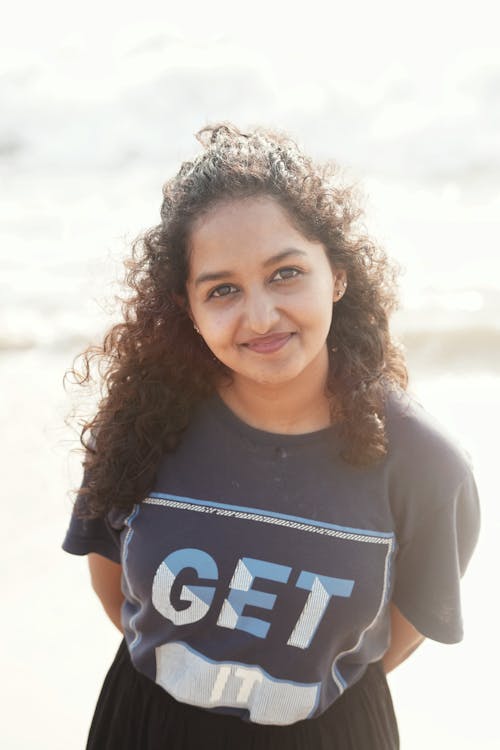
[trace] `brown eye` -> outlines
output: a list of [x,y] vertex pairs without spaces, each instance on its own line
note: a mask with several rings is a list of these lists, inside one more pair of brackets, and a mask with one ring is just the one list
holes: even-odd
[[237,291],[236,287],[230,284],[225,284],[217,287],[210,292],[208,296],[211,298],[225,297]]
[[283,281],[288,280],[294,278],[302,272],[299,269],[291,267],[287,267],[278,270],[273,276],[273,280],[279,281]]

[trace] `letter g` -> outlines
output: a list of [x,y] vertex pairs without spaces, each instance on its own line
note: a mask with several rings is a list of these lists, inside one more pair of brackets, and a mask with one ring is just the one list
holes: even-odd
[[180,571],[186,568],[193,568],[201,579],[218,580],[218,568],[213,558],[207,553],[201,550],[192,548],[185,548],[173,552],[165,558],[158,568],[154,577],[152,591],[152,601],[155,608],[167,619],[176,625],[182,625],[196,622],[206,615],[211,605],[215,591],[215,587],[205,586],[183,585],[181,592],[181,599],[191,603],[189,607],[180,611],[174,608],[171,602],[171,592],[173,584]]

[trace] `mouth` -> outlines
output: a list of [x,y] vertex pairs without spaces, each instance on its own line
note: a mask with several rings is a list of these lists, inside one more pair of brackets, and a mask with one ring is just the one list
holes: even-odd
[[289,332],[285,333],[282,333],[259,337],[248,341],[243,344],[244,347],[256,353],[265,354],[273,353],[284,347],[294,334]]

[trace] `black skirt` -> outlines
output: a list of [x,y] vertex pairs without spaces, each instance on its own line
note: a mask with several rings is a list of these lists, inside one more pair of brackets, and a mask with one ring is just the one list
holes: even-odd
[[123,641],[103,684],[89,734],[87,750],[365,750],[397,750],[399,746],[398,730],[389,689],[381,663],[371,664],[365,674],[356,684],[346,690],[329,709],[317,718],[300,721],[290,726],[273,726],[253,724],[232,716],[218,714],[178,702],[151,680],[138,672],[132,665],[126,645]]

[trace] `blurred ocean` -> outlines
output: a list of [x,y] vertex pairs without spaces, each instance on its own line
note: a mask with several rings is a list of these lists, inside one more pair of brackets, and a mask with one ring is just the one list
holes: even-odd
[[[0,700],[8,718],[2,725],[2,746],[11,750],[80,750],[85,736],[99,685],[119,639],[90,589],[84,560],[62,555],[60,546],[71,508],[70,491],[80,480],[74,435],[63,422],[72,405],[61,379],[77,353],[99,339],[115,317],[123,260],[137,234],[158,222],[162,183],[198,149],[193,134],[208,122],[226,119],[241,125],[266,124],[290,131],[314,156],[336,160],[366,193],[366,226],[401,266],[401,306],[393,326],[406,348],[416,397],[454,434],[473,458],[483,505],[483,534],[464,584],[465,643],[450,648],[428,643],[390,678],[405,750],[453,748],[489,750],[498,747],[495,694],[487,685],[500,666],[489,644],[500,612],[495,583],[500,516],[496,473],[500,391],[500,64],[496,25],[485,20],[486,0],[476,0],[473,12],[445,1],[426,10],[390,2],[390,24],[384,14],[385,1],[359,11],[355,1],[325,23],[318,23],[318,3],[310,0],[307,17],[288,18],[293,33],[283,33],[282,9],[266,2],[262,16],[252,5],[244,25],[235,22],[233,4],[217,15],[209,5],[196,14],[189,3],[174,12],[183,17],[188,33],[161,20],[145,5],[86,4],[82,9],[49,0],[26,10],[22,2],[11,7],[13,23],[0,26],[0,418],[3,427],[2,482],[6,510],[0,527],[6,631],[0,647],[4,672]],[[220,18],[234,19],[229,33]],[[64,17],[65,31],[54,20]]]

